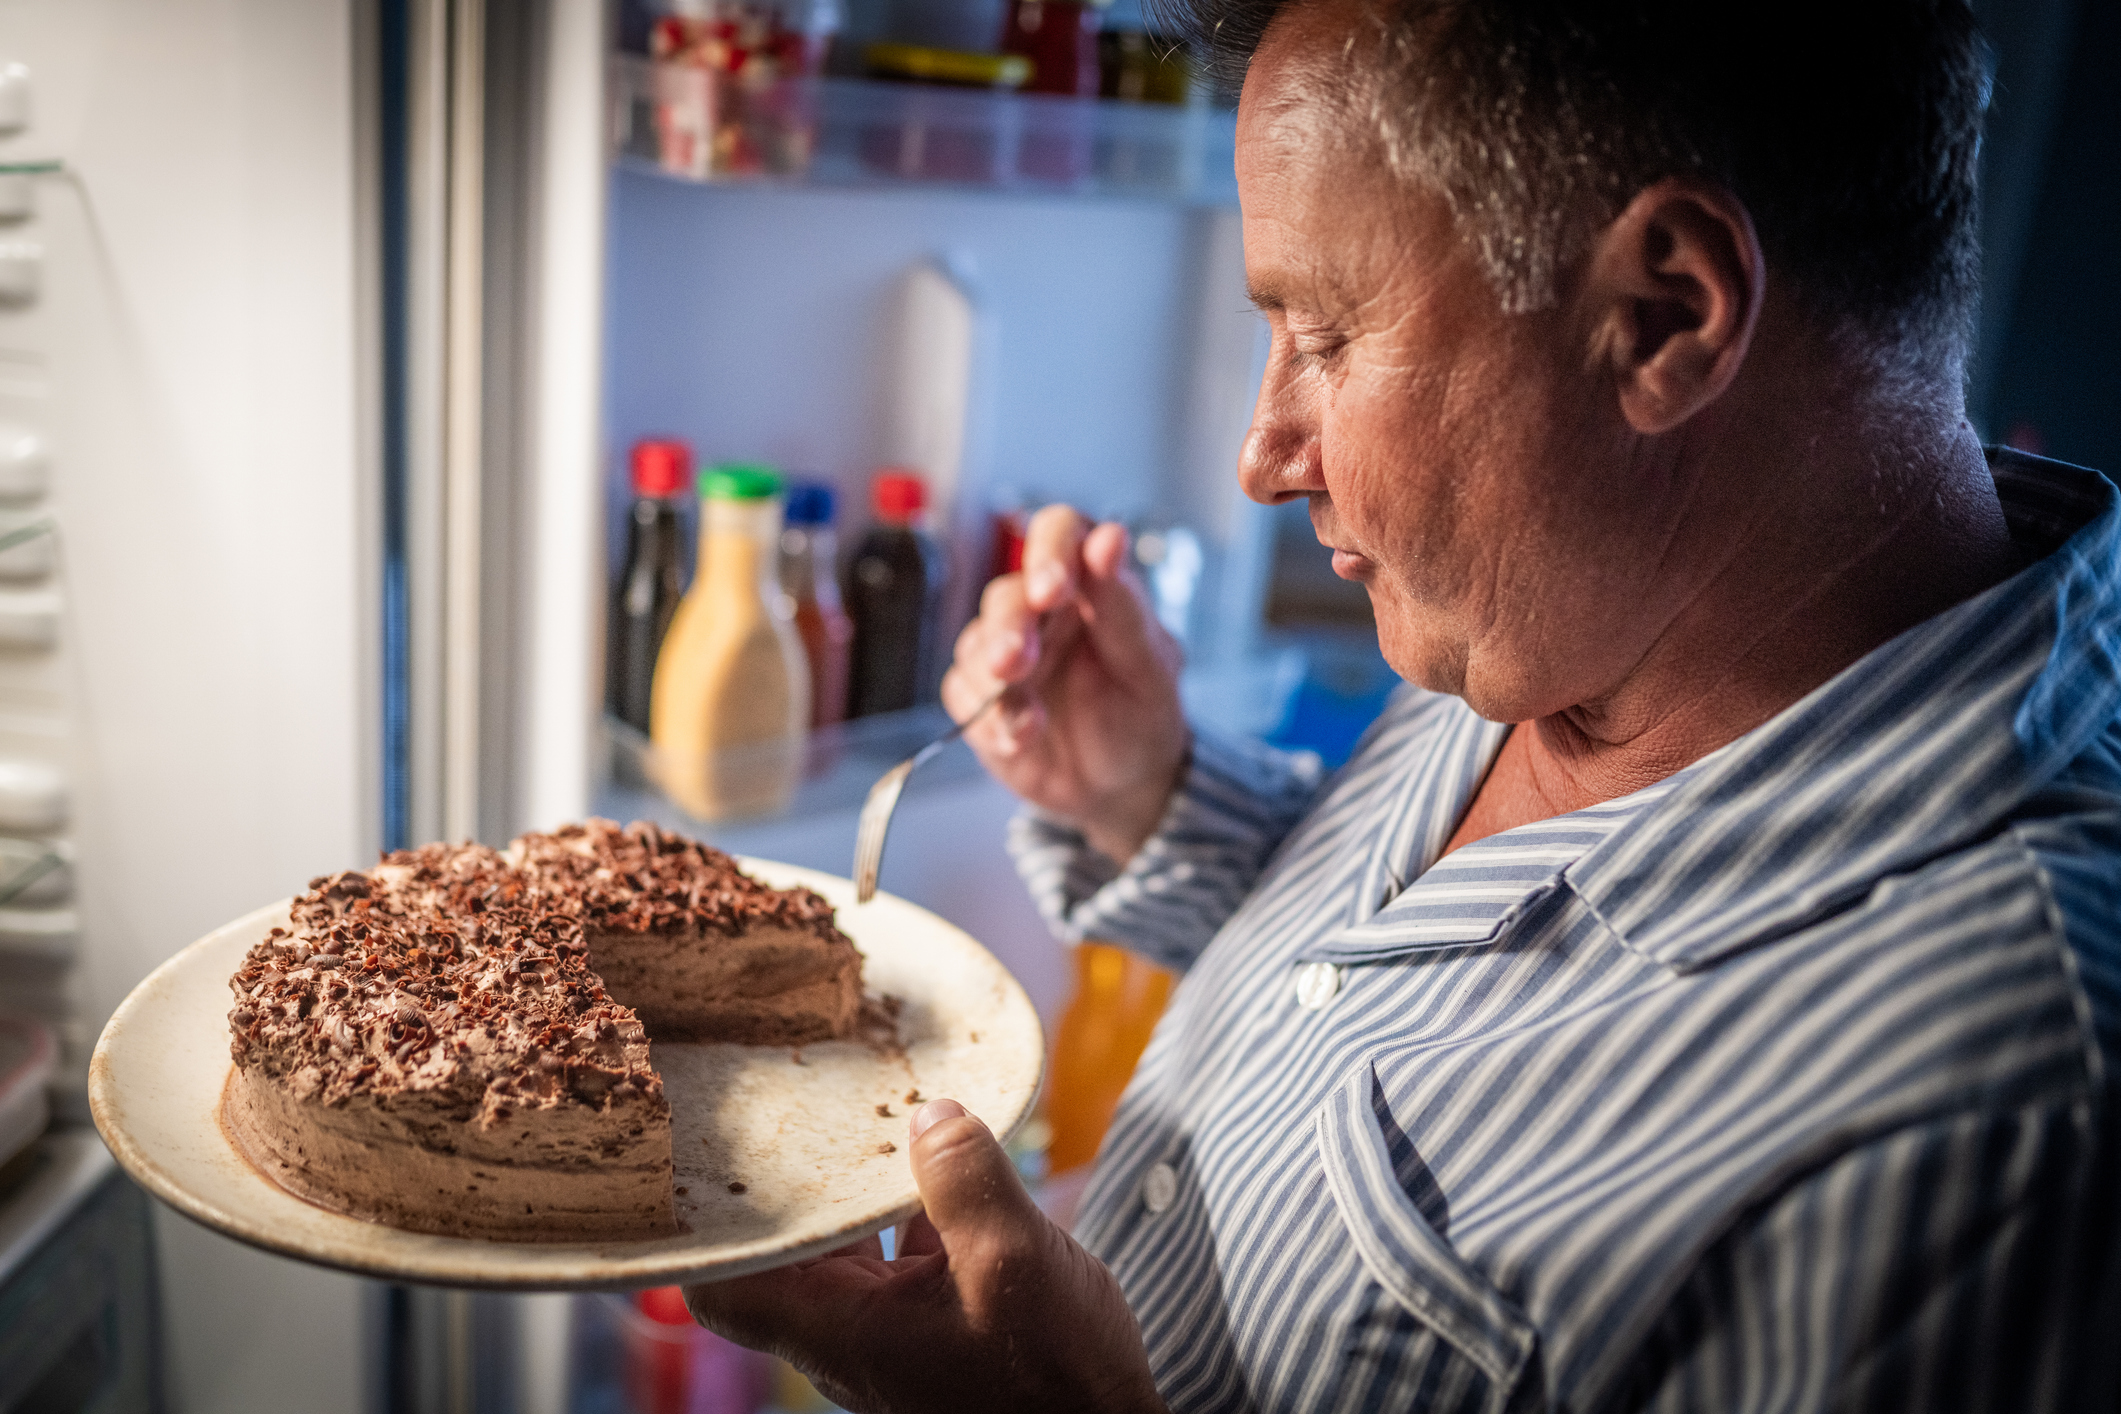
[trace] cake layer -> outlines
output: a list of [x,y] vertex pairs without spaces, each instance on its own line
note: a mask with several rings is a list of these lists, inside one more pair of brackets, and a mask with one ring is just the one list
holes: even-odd
[[860,957],[850,944],[824,941],[814,931],[765,926],[734,938],[698,931],[641,935],[592,931],[587,936],[592,964],[610,993],[633,1008],[648,1032],[659,1039],[791,1046],[852,1035],[861,1005]]
[[559,1101],[508,1111],[490,1125],[467,1119],[459,1107],[432,1093],[356,1094],[332,1105],[317,1088],[306,1092],[237,1066],[224,1099],[224,1122],[245,1157],[286,1189],[325,1208],[419,1232],[515,1241],[626,1240],[665,1235],[674,1230],[670,1181],[672,1157],[668,1108],[644,1095],[604,1109]]

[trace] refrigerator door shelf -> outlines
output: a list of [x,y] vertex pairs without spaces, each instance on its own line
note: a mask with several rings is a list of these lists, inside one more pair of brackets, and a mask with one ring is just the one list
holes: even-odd
[[46,493],[49,482],[49,450],[44,438],[33,430],[16,425],[0,424],[0,499],[16,502],[33,500]]
[[32,93],[30,72],[27,66],[18,62],[0,63],[0,135],[10,135],[21,132],[30,126],[32,114]]
[[613,145],[622,162],[682,179],[720,182],[766,180],[843,187],[938,185],[1012,193],[1111,196],[1195,206],[1235,208],[1234,113],[1227,110],[846,79],[821,79],[777,86],[776,119],[804,139],[781,144],[803,157],[767,165],[770,170],[729,174],[702,163],[696,142],[671,143],[670,135],[737,121],[702,99],[696,120],[687,120],[665,67],[631,55],[612,60]]
[[0,908],[49,907],[69,902],[73,893],[72,847],[63,842],[0,837]]
[[73,959],[56,959],[0,949],[0,995],[6,998],[5,1005],[8,1015],[35,1018],[49,1025],[61,1022],[74,1014]]
[[0,758],[0,830],[29,833],[53,830],[63,825],[68,817],[70,803],[67,779],[60,769],[45,762],[16,758]]
[[80,934],[78,915],[71,909],[39,909],[0,907],[0,952],[49,958],[53,960],[71,960],[76,953]]
[[[922,706],[899,712],[879,714],[812,731],[806,744],[803,776],[788,807],[770,817],[752,817],[746,824],[820,817],[857,808],[878,778],[954,725],[940,706]],[[660,787],[654,747],[646,736],[615,717],[605,717],[604,727],[610,750],[611,788],[598,808],[632,812],[621,818],[654,818],[667,812],[683,822],[676,827],[698,834],[708,823],[683,813]],[[968,748],[958,741],[923,766],[907,785],[916,796],[931,788],[978,777],[983,772]]]
[[23,582],[45,579],[53,572],[57,564],[54,522],[45,514],[0,511],[0,581]]
[[27,591],[0,589],[0,646],[23,649],[50,649],[57,646],[61,613],[60,599],[56,590],[44,589]]
[[42,289],[44,255],[42,247],[34,241],[14,239],[0,241],[0,306],[24,306],[35,302]]

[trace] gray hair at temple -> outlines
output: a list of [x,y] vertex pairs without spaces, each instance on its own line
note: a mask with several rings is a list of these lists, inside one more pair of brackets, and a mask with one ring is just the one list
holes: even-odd
[[[1722,184],[1748,207],[1768,261],[1768,280],[1790,292],[1818,330],[1895,381],[1961,379],[1979,297],[1977,157],[1991,71],[1989,53],[1965,0],[1800,0],[1766,6],[1642,0],[1370,0],[1366,25],[1351,33],[1317,94],[1344,107],[1397,175],[1441,194],[1507,312],[1552,306],[1561,274],[1635,194],[1665,176],[1686,175]],[[1164,0],[1161,9],[1208,52],[1212,69],[1234,88],[1275,17],[1306,0]]]

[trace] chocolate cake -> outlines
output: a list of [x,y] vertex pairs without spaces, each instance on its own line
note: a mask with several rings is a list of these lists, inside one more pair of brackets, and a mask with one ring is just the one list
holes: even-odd
[[234,1069],[223,1111],[242,1151],[285,1188],[329,1208],[419,1231],[522,1241],[645,1238],[673,1231],[670,1110],[648,1052],[650,1038],[790,1045],[854,1035],[861,1016],[860,957],[814,892],[770,889],[741,873],[727,855],[639,822],[624,829],[601,820],[516,840],[505,853],[474,845],[433,845],[389,855],[374,869],[317,878],[231,979]]

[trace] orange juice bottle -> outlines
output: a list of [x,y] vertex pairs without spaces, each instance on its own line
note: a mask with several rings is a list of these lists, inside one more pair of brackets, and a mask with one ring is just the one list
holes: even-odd
[[658,655],[651,694],[650,732],[656,780],[675,803],[701,820],[715,820],[770,812],[785,807],[798,777],[811,713],[809,675],[804,651],[793,622],[793,605],[781,587],[778,558],[782,523],[781,480],[770,467],[724,463],[701,477],[701,546],[694,582],[671,621]]
[[1165,1006],[1174,980],[1171,973],[1111,944],[1086,941],[1075,947],[1076,991],[1055,1029],[1046,1107],[1051,1136],[1047,1159],[1049,1173],[1056,1176],[1091,1162],[1119,1100]]

